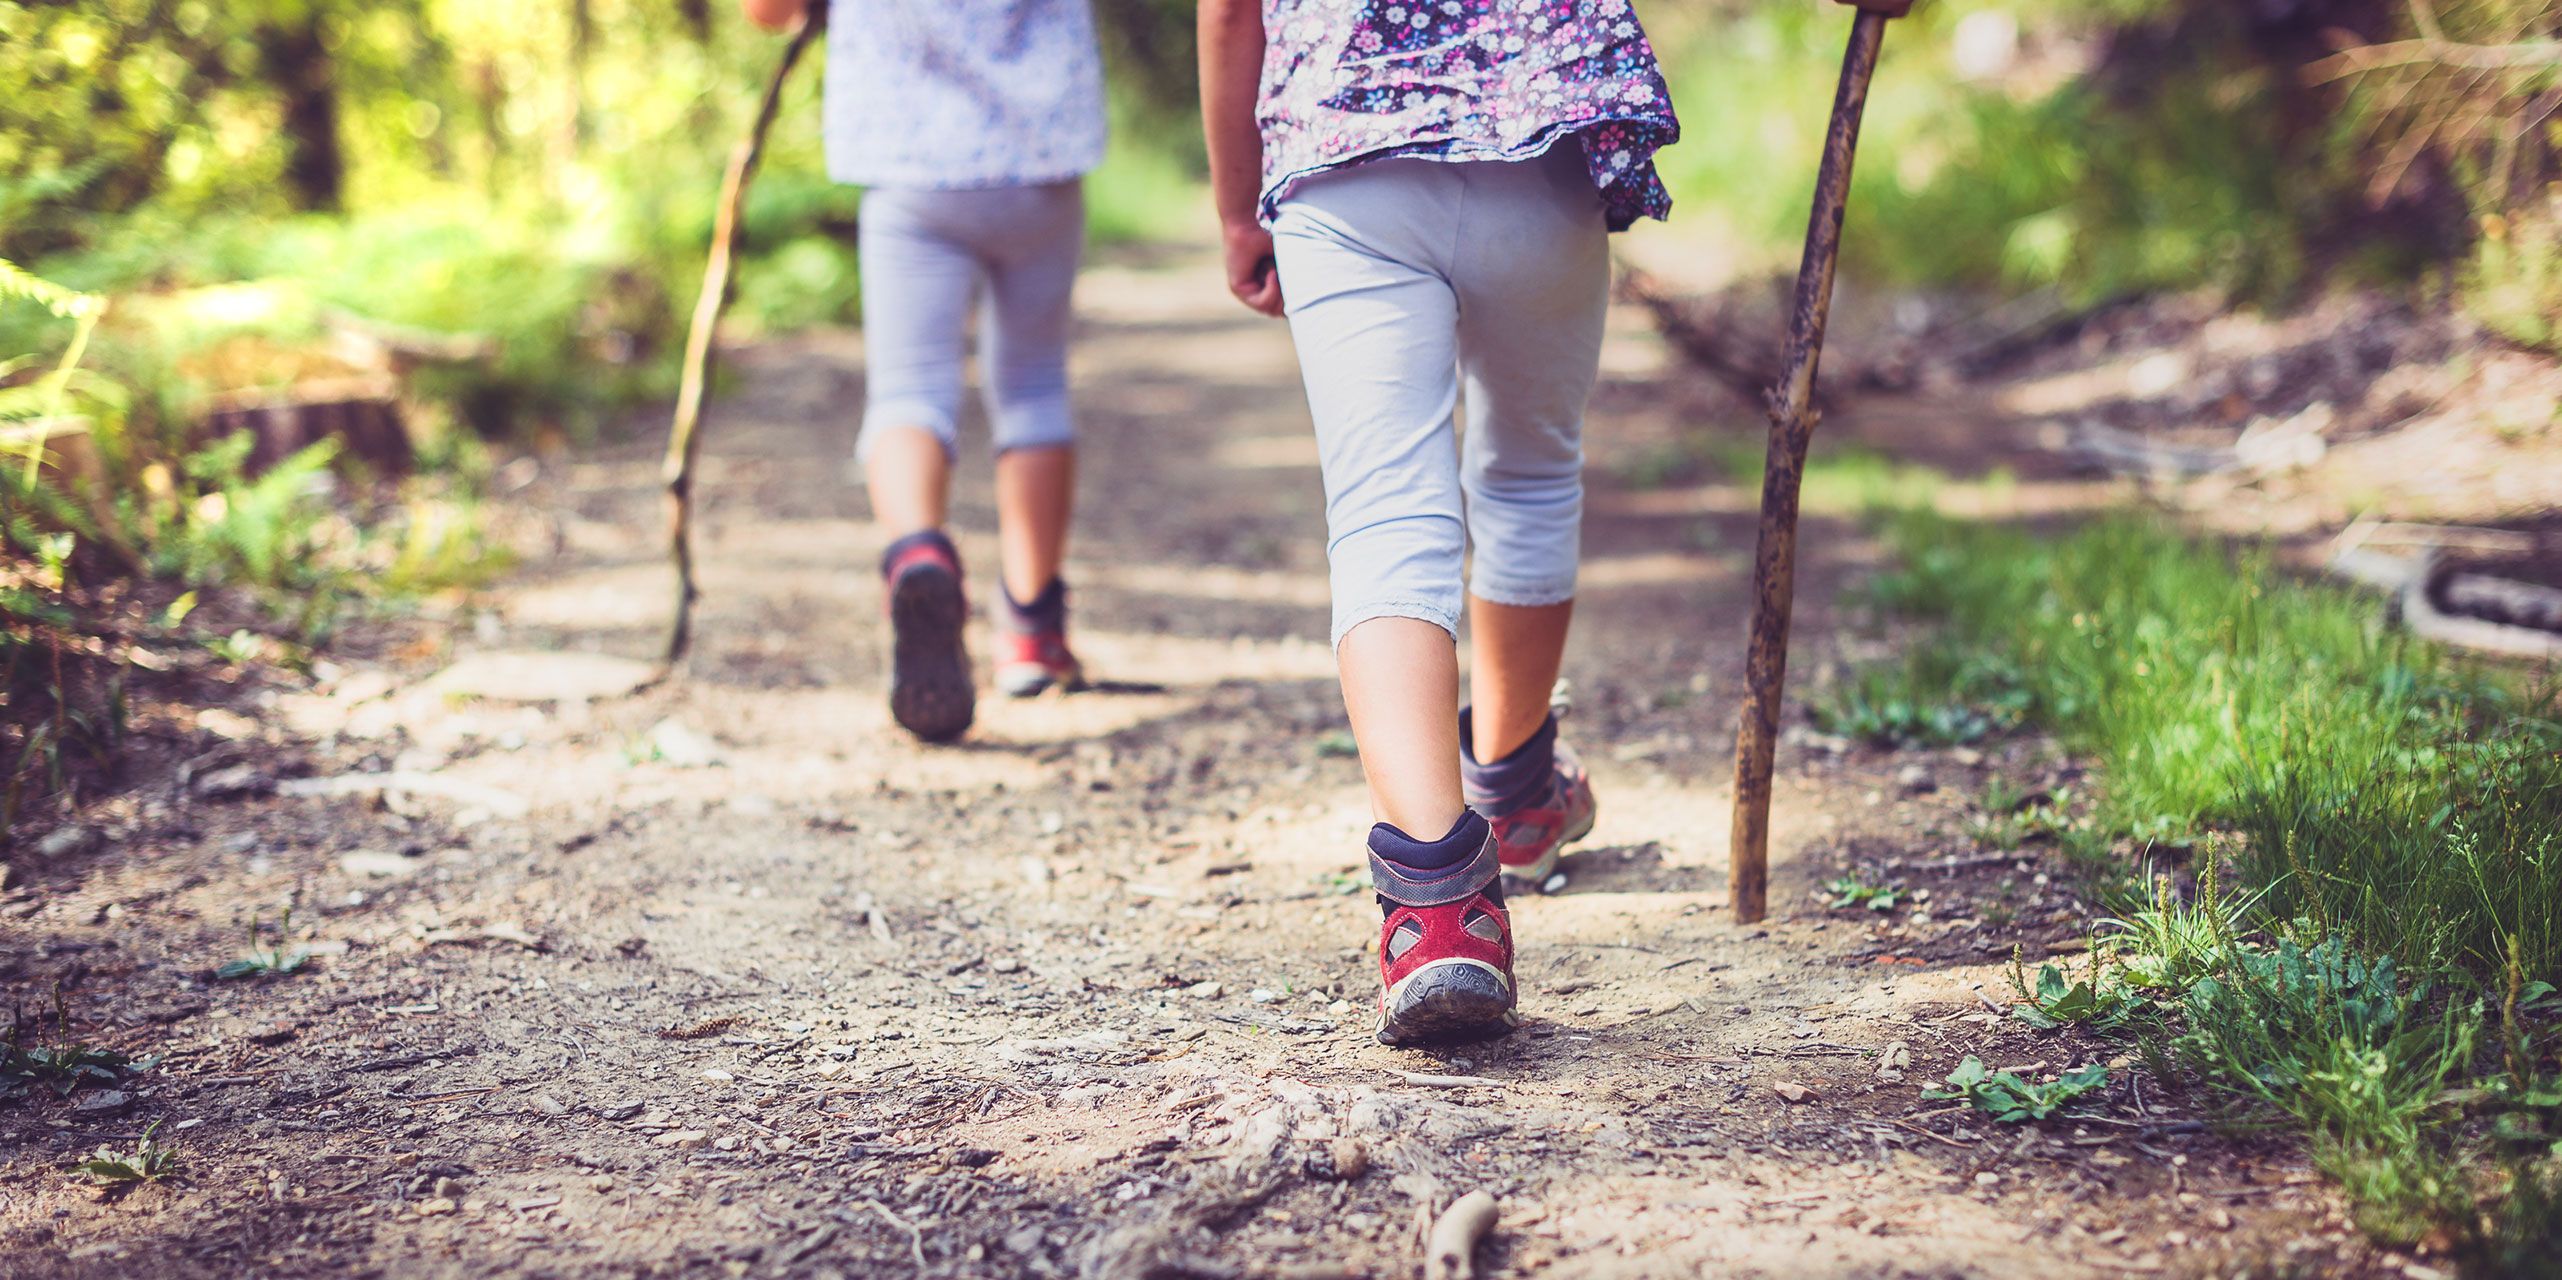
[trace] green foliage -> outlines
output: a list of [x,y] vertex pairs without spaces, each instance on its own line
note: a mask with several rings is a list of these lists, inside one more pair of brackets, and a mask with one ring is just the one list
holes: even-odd
[[2118,950],[2119,973],[2128,981],[2140,987],[2184,993],[2200,979],[2227,968],[2237,945],[2233,917],[2251,914],[2259,895],[2252,895],[2237,903],[2227,903],[2220,889],[2220,876],[2211,856],[2195,902],[2181,902],[2167,877],[2158,879],[2152,907],[2099,922],[2104,942]]
[[[1954,673],[1971,659],[2015,671],[2021,714],[2101,766],[2106,781],[2092,822],[2065,831],[2066,851],[2122,876],[2107,847],[2122,836],[2205,850],[2199,897],[2184,905],[2159,876],[2147,902],[2102,923],[2097,943],[2114,956],[2081,980],[2055,969],[2015,981],[2042,1021],[2102,1023],[2141,1003],[2142,988],[2175,995],[2183,1029],[2162,1046],[2242,1110],[2278,1114],[2311,1136],[2317,1161],[2344,1186],[2367,1233],[2385,1241],[2473,1228],[2472,1185],[2464,1171],[2481,1145],[2551,1140],[2548,1083],[2526,1071],[2537,1001],[2562,969],[2562,843],[2562,725],[2550,692],[2528,692],[2379,625],[2370,600],[2278,574],[2265,548],[2223,549],[2139,519],[2103,520],[2054,539],[1904,515],[1888,522],[1903,562],[1874,586],[1880,605],[1936,622],[1909,669]],[[2502,1054],[2479,1053],[2490,991],[2500,988]],[[2221,886],[2228,866],[2255,887],[2236,897]],[[2541,1229],[2532,1186],[2520,1239]],[[2475,1085],[2489,1055],[2508,1064],[2503,1076]],[[1946,681],[1914,687],[1915,700],[1949,696]]]
[[1970,1055],[1945,1079],[1946,1091],[1927,1091],[1921,1096],[1927,1100],[1960,1100],[1991,1116],[1996,1122],[2009,1123],[2048,1119],[2078,1098],[2106,1084],[2107,1068],[2096,1063],[2063,1073],[2051,1084],[2035,1084],[2011,1072],[1990,1072],[1978,1058]]
[[2018,726],[2025,701],[2015,672],[1995,658],[1925,647],[1911,650],[1903,663],[1866,666],[1832,687],[1808,710],[1817,728],[1881,746],[1954,745],[1979,741]]
[[2041,965],[2033,984],[2027,979],[2024,965],[2015,957],[2007,977],[2020,1000],[2011,1010],[2016,1019],[2042,1030],[2055,1030],[2070,1025],[2084,1025],[2100,1033],[2115,1030],[2144,1007],[2144,1000],[2111,972],[2096,952],[2087,971],[2076,980],[2054,963]]
[[1882,913],[1894,911],[1904,891],[1894,887],[1869,884],[1856,874],[1827,880],[1822,889],[1829,895],[1827,906],[1844,909],[1863,909]]
[[136,1148],[128,1153],[120,1153],[104,1145],[77,1168],[98,1182],[113,1187],[130,1187],[164,1179],[182,1170],[184,1162],[178,1151],[157,1142],[155,1135],[161,1121],[154,1121],[143,1133]]
[[2289,1114],[2314,1135],[2316,1162],[2344,1184],[2368,1233],[2384,1239],[2409,1240],[2425,1233],[2432,1223],[2463,1220],[2468,1198],[2461,1178],[2430,1131],[2429,1113],[2473,1056],[2482,1008],[2449,1000],[2436,1018],[2423,1015],[2425,989],[2403,990],[2390,957],[2364,960],[2335,938],[2305,947],[2288,938],[2271,953],[2239,953],[2226,973],[2198,981],[2186,998],[2189,1030],[2177,1047],[2219,1089]]
[[[77,1043],[54,1045],[25,1043],[29,1032],[40,1030],[41,1014],[35,1026],[22,1022],[13,1026],[8,1042],[0,1048],[0,1100],[19,1100],[40,1085],[59,1096],[66,1096],[85,1083],[115,1084],[124,1072],[149,1070],[159,1062],[156,1057],[136,1059],[114,1050]],[[56,1018],[58,1031],[67,1035],[69,1018],[60,993],[56,992]]]
[[289,906],[283,913],[272,942],[262,940],[258,917],[253,913],[250,928],[250,948],[240,957],[215,969],[215,977],[223,979],[283,976],[299,971],[312,958],[309,949],[291,944],[292,912]]

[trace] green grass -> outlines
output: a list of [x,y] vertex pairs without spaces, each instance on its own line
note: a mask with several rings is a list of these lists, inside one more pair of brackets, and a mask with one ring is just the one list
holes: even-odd
[[[2562,1041],[2562,870],[2562,724],[2550,686],[2451,656],[2385,625],[2379,601],[2283,572],[2267,549],[2194,540],[2147,518],[2112,517],[2054,537],[1906,512],[1886,518],[1901,564],[1872,584],[1875,602],[1924,625],[1904,657],[1850,679],[1818,715],[1842,723],[1864,707],[1975,708],[1998,688],[2002,706],[2100,767],[2096,809],[2062,838],[2124,906],[2101,926],[2091,972],[2019,978],[2032,1021],[2168,1027],[2145,1035],[2158,1070],[2195,1080],[2232,1123],[2278,1123],[2305,1133],[2318,1164],[2341,1182],[2368,1234],[2396,1243],[2448,1232],[2483,1277],[2534,1274],[2515,1263],[2555,1235],[2553,1158],[2562,1091],[2550,1069]],[[2159,872],[2184,856],[2201,875],[2200,895],[2185,901]]]

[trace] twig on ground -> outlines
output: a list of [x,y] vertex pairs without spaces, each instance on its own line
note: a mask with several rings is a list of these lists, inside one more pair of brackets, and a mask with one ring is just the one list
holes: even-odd
[[1497,1203],[1492,1195],[1481,1189],[1461,1197],[1441,1214],[1430,1230],[1425,1261],[1428,1280],[1470,1280],[1474,1276],[1473,1251],[1478,1241],[1491,1229],[1497,1217]]
[[922,1245],[922,1229],[904,1220],[887,1207],[877,1200],[867,1199],[859,1203],[864,1207],[871,1209],[895,1227],[908,1233],[912,1256],[920,1275],[928,1268]]

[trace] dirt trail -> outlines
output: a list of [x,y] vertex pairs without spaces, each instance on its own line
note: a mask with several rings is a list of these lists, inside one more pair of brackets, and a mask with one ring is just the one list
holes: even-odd
[[[583,657],[508,698],[489,653],[648,654],[665,600],[649,442],[550,467],[511,500],[554,520],[558,551],[507,583],[451,644],[269,700],[320,776],[372,768],[424,775],[383,794],[202,800],[164,788],[103,817],[113,847],[59,872],[0,944],[22,1006],[62,977],[92,1036],[171,1053],[117,1112],[39,1101],[0,1114],[0,1275],[1413,1276],[1419,1215],[1481,1187],[1502,1203],[1479,1263],[1491,1275],[2086,1276],[2190,1273],[2347,1246],[2330,1198],[2293,1158],[2183,1131],[2139,1068],[2120,1066],[2105,1121],[2000,1127],[1917,1098],[1965,1055],[2052,1071],[2123,1047],[2031,1034],[1989,1012],[2009,946],[2074,934],[2069,910],[2028,867],[1997,867],[2005,926],[1958,887],[1889,915],[1822,911],[1809,891],[1850,853],[1887,861],[1961,851],[1954,816],[1991,770],[2035,783],[2058,767],[2029,742],[1996,754],[1846,755],[1797,739],[1783,750],[1771,922],[1739,929],[1724,918],[1724,788],[1744,621],[1750,509],[1631,483],[1709,403],[1633,313],[1617,317],[1590,428],[1594,486],[1568,730],[1594,767],[1603,813],[1559,894],[1516,902],[1526,1026],[1507,1040],[1426,1053],[1371,1042],[1376,910],[1356,882],[1366,811],[1326,648],[1320,495],[1287,333],[1224,302],[1206,259],[1183,255],[1099,264],[1081,288],[1085,488],[1072,564],[1080,649],[1105,690],[1021,704],[989,699],[964,745],[926,749],[893,730],[879,702],[877,542],[843,466],[862,378],[858,340],[821,334],[747,351],[708,431],[699,650],[689,677],[633,696],[548,697],[621,670]],[[64,1175],[70,1160],[156,1120],[189,1159],[184,1179],[101,1201]],[[1831,597],[1877,551],[1844,522],[1813,520],[1804,545],[1800,673],[1828,652]],[[240,950],[248,915],[300,894],[315,970],[259,983],[204,978]],[[993,586],[987,468],[973,455],[955,509],[980,594]]]

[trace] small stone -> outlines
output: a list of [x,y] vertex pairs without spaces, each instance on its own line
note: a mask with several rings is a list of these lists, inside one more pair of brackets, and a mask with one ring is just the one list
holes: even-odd
[[1556,872],[1547,877],[1540,885],[1540,891],[1544,894],[1556,894],[1561,892],[1568,886],[1568,876],[1562,872]]
[[2231,1231],[2235,1225],[2235,1220],[2230,1212],[2220,1206],[2209,1210],[2206,1216],[2208,1223],[2219,1231]]
[[1772,1091],[1783,1100],[1792,1104],[1801,1104],[1809,1101],[1816,1096],[1815,1091],[1807,1086],[1793,1081],[1780,1081],[1772,1085]]
[[263,1045],[273,1045],[292,1040],[299,1032],[299,1024],[287,1022],[272,1022],[256,1026],[245,1037],[253,1043]]
[[1021,972],[1024,967],[1022,960],[1016,957],[1009,956],[998,959],[989,966],[992,972],[1000,974],[1011,974]]
[[591,1176],[586,1181],[586,1185],[591,1191],[600,1192],[609,1192],[615,1187],[615,1179],[610,1175],[600,1175]]
[[1367,1169],[1368,1161],[1366,1150],[1361,1143],[1354,1139],[1344,1137],[1331,1140],[1328,1147],[1334,1180],[1349,1182],[1359,1179]]
[[1998,1185],[2002,1179],[1999,1173],[1992,1171],[1978,1172],[1974,1177],[1975,1184],[1979,1187],[1990,1188]]
[[197,775],[192,784],[193,791],[200,797],[210,799],[261,793],[271,788],[272,782],[253,764],[238,764]]
[[1981,765],[1985,758],[1982,752],[1972,748],[1960,747],[1950,751],[1950,758],[1959,765],[1972,768]]
[[701,1074],[703,1079],[714,1082],[730,1082],[735,1080],[735,1075],[727,1070],[715,1069],[705,1069]]
[[546,1116],[557,1118],[568,1115],[571,1109],[565,1104],[547,1095],[538,1095],[531,1101],[536,1110]]
[[2175,1248],[2188,1246],[2190,1238],[2186,1232],[2173,1230],[2164,1236],[2165,1243]]
[[1224,985],[1220,982],[1213,980],[1196,983],[1181,989],[1181,994],[1199,999],[1216,999],[1224,993]]
[[796,1146],[794,1139],[784,1135],[776,1135],[768,1140],[766,1144],[769,1150],[777,1154],[788,1152]]
[[734,1151],[738,1149],[739,1141],[736,1135],[725,1134],[712,1141],[712,1145],[717,1149],[723,1151]]
[[1046,1234],[1042,1227],[1034,1225],[1019,1228],[1007,1234],[1001,1241],[1008,1252],[1024,1255],[1033,1254],[1042,1247]]
[[450,1176],[441,1176],[436,1178],[432,1186],[432,1196],[452,1200],[460,1198],[465,1188],[465,1184],[457,1178]]
[[111,1114],[122,1110],[130,1104],[131,1098],[126,1092],[113,1090],[86,1093],[74,1104],[74,1110],[80,1114],[98,1115]]
[[436,1197],[420,1202],[415,1210],[419,1216],[424,1217],[452,1214],[459,1209],[456,1201],[448,1197]]
[[1274,990],[1262,988],[1257,988],[1249,991],[1248,998],[1250,1002],[1258,1004],[1267,1004],[1276,1002],[1284,998],[1282,994]]
[[643,1103],[633,1100],[608,1105],[597,1109],[599,1117],[608,1121],[624,1121],[638,1115],[643,1109]]
[[1896,776],[1896,787],[1905,795],[1920,795],[1937,791],[1937,784],[1925,766],[1917,763],[1906,765]]
[[689,1150],[698,1149],[708,1144],[710,1136],[706,1130],[674,1130],[659,1135],[652,1140],[654,1146]]
[[414,876],[425,868],[425,862],[393,853],[365,850],[359,850],[342,855],[338,862],[341,871],[351,876],[391,879],[404,879]]
[[36,841],[33,851],[40,857],[50,859],[74,856],[89,850],[97,841],[97,831],[84,825],[74,823],[58,827]]
[[671,717],[660,722],[649,732],[647,740],[653,758],[663,763],[680,768],[699,768],[722,764],[722,755],[717,745],[707,736],[696,731],[679,720]]

